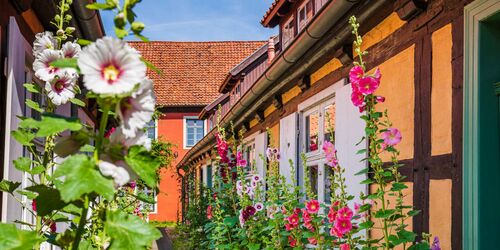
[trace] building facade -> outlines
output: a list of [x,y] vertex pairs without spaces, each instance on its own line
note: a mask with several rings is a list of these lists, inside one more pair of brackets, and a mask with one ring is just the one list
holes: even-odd
[[[228,128],[231,123],[239,130],[243,129],[248,161],[254,161],[259,174],[265,174],[260,156],[269,146],[278,147],[281,154],[280,171],[288,180],[295,179],[303,186],[303,169],[308,167],[313,174],[312,180],[320,202],[328,202],[328,181],[324,179],[326,170],[321,145],[327,138],[325,123],[334,124],[336,146],[341,164],[347,167],[347,184],[351,194],[374,191],[374,186],[358,184],[365,178],[353,175],[364,167],[355,152],[363,147],[354,145],[364,134],[364,125],[350,99],[351,90],[348,74],[357,56],[352,47],[353,38],[348,18],[354,14],[359,20],[364,49],[369,53],[364,59],[370,72],[379,67],[383,74],[380,87],[375,94],[387,97],[380,109],[387,109],[394,126],[399,128],[403,135],[399,158],[405,166],[399,170],[406,176],[405,184],[410,187],[405,200],[421,211],[409,225],[416,233],[429,232],[440,237],[442,249],[490,249],[496,245],[494,235],[499,235],[499,230],[493,226],[500,222],[500,216],[493,211],[499,200],[493,198],[500,182],[500,167],[498,85],[500,79],[497,60],[491,60],[498,54],[500,2],[490,0],[448,0],[423,1],[417,0],[379,1],[275,0],[260,22],[266,27],[279,27],[279,34],[271,55],[265,63],[257,58],[249,58],[241,63],[243,70],[252,70],[262,65],[263,69],[246,88],[242,88],[242,81],[235,69],[229,73],[230,77],[221,83],[220,92],[228,97],[217,100],[225,105],[218,125]],[[176,167],[186,172],[183,179],[209,183],[208,179],[214,175],[210,152],[215,146],[215,128],[186,153]],[[297,175],[291,177],[288,160],[294,163]],[[299,154],[306,154],[306,164],[300,164]],[[201,116],[210,119],[211,105]],[[192,187],[184,185],[185,193],[193,192]],[[273,133],[271,141],[266,132],[267,128]],[[190,201],[183,197],[185,203]]]
[[[205,120],[200,119],[199,114],[204,108],[220,95],[217,91],[220,84],[225,78],[228,71],[262,45],[264,41],[250,41],[242,42],[238,41],[216,42],[154,42],[130,42],[131,46],[140,51],[143,57],[157,67],[161,72],[160,74],[150,69],[147,74],[154,82],[154,88],[157,101],[157,109],[161,114],[158,119],[151,124],[156,129],[151,129],[152,133],[156,139],[163,140],[173,144],[176,157],[172,163],[174,167],[194,145],[204,137],[212,124]],[[155,194],[157,202],[149,216],[149,220],[162,221],[175,221],[179,218],[181,189],[177,169],[172,166],[163,170],[158,194]]]
[[[0,67],[3,71],[0,75],[0,109],[3,115],[0,116],[0,160],[2,168],[0,172],[0,178],[22,183],[22,188],[29,184],[28,177],[16,169],[12,161],[22,156],[31,157],[31,154],[10,135],[10,131],[17,129],[19,121],[18,117],[26,117],[39,118],[40,114],[26,105],[25,101],[29,99],[41,106],[45,105],[47,100],[42,99],[40,95],[26,91],[23,84],[29,82],[43,86],[41,81],[35,80],[32,64],[34,60],[32,53],[32,45],[37,33],[48,31],[55,32],[55,27],[50,23],[56,14],[58,1],[28,1],[0,0]],[[69,13],[74,17],[69,25],[75,27],[74,37],[94,40],[103,36],[104,32],[99,13],[95,11],[86,9],[86,5],[95,1],[89,0],[75,0],[71,6]],[[1,203],[1,218],[4,223],[17,220],[32,223],[34,219],[16,200],[4,192]],[[82,108],[70,103],[58,107],[56,112],[67,117],[77,117],[84,123],[91,125],[95,124],[96,112],[91,102],[87,102],[87,108]],[[24,196],[18,196],[26,207],[30,207],[31,201]],[[43,148],[40,148],[39,152],[43,152]]]

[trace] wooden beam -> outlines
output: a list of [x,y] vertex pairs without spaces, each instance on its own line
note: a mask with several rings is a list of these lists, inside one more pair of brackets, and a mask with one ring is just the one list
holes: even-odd
[[309,89],[311,85],[310,82],[310,75],[304,75],[300,80],[298,83],[298,85],[300,88],[302,92],[304,92],[308,89]]
[[282,96],[281,94],[276,94],[278,95],[275,95],[272,102],[276,109],[281,109],[283,107]]
[[255,117],[258,121],[260,123],[264,122],[265,119],[264,112],[263,110],[258,110],[255,115]]
[[353,49],[352,44],[347,44],[343,46],[337,51],[337,57],[344,66],[349,65],[351,65],[353,61]]
[[414,18],[424,11],[426,10],[428,4],[428,0],[398,0],[396,4],[396,12],[401,20],[408,21]]

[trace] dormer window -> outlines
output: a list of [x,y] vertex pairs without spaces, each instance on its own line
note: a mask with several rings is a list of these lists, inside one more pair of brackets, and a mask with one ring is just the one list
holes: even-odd
[[282,28],[282,44],[283,48],[286,48],[290,42],[291,42],[294,37],[295,33],[294,24],[295,24],[293,15],[289,17],[289,18],[285,23]]
[[311,0],[307,1],[305,1],[298,9],[297,15],[298,17],[297,24],[298,22],[298,31],[300,32],[307,24],[312,18],[313,16],[313,5]]
[[233,105],[237,102],[241,95],[241,90],[240,83],[237,83],[231,92],[231,105]]

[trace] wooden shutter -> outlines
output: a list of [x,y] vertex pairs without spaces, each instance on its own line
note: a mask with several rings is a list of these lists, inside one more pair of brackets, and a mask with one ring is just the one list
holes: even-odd
[[298,142],[297,140],[298,138],[297,134],[298,130],[298,118],[297,113],[294,113],[280,120],[280,157],[280,174],[284,176],[288,184],[293,182],[291,181],[297,177],[291,175],[291,167],[289,161],[292,160],[294,169],[297,169],[297,162],[298,156],[297,152]]
[[[358,110],[351,102],[350,96],[352,92],[350,84],[344,86],[336,92],[335,105],[336,105],[335,138],[335,145],[338,151],[339,162],[346,170],[344,177],[346,178],[347,190],[349,194],[358,196],[360,192],[367,193],[367,186],[359,183],[366,179],[366,175],[353,175],[363,169],[367,166],[365,162],[360,162],[366,155],[362,155],[356,154],[357,151],[366,147],[366,143],[362,142],[359,146],[354,145],[365,135],[364,128],[366,123],[360,118],[360,114]],[[350,202],[360,202],[359,197]]]
[[[22,182],[23,174],[14,168],[12,161],[23,155],[23,146],[18,143],[14,138],[10,136],[10,131],[17,128],[19,120],[16,116],[23,116],[24,105],[25,97],[23,84],[25,80],[25,46],[26,42],[19,29],[14,17],[10,17],[9,22],[8,43],[7,78],[6,99],[5,128],[4,162],[3,167],[4,173],[4,179],[17,182]],[[17,201],[7,193],[3,193],[2,202],[2,222],[12,222],[15,220],[22,220],[23,209]]]
[[264,178],[266,173],[265,164],[264,159],[265,161],[266,156],[265,152],[267,145],[267,134],[268,133],[264,132],[259,134],[255,137],[255,162],[257,173],[262,177]]

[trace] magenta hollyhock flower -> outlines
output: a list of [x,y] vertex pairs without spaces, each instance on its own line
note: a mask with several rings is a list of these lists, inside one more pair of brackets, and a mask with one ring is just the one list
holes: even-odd
[[309,237],[308,240],[309,243],[313,245],[316,245],[317,243],[317,239],[314,237]]
[[351,96],[351,100],[354,106],[359,107],[363,105],[364,103],[364,95],[358,90],[356,90],[352,92]]
[[211,220],[213,216],[212,215],[212,206],[210,205],[208,206],[207,207],[207,212],[206,210],[207,215],[207,219]]
[[288,239],[290,247],[295,247],[297,242],[298,241],[291,236],[288,236]]
[[364,72],[362,67],[358,65],[359,66],[353,66],[355,67],[351,68],[349,75],[350,82],[352,83],[352,86],[354,86],[358,84],[360,80],[364,75]]
[[337,237],[338,238],[342,238],[343,236],[343,234],[342,234],[338,231],[336,227],[332,227],[330,230],[330,235],[333,236]]
[[32,203],[32,209],[35,213],[37,211],[37,207],[36,200],[33,200]]
[[290,231],[294,229],[296,227],[292,224],[286,223],[285,226],[286,231]]
[[441,250],[440,243],[440,241],[438,237],[436,235],[436,238],[435,236],[432,244],[430,250]]
[[297,214],[297,215],[301,212],[300,208],[294,208],[293,213]]
[[352,228],[352,224],[350,220],[346,219],[337,218],[337,219],[334,226],[337,232],[343,235],[350,232]]
[[337,216],[337,211],[335,211],[334,207],[331,207],[327,215],[327,217],[330,223],[333,223],[335,220]]
[[299,221],[299,218],[297,214],[293,214],[287,218],[288,223],[294,226],[298,225]]
[[351,249],[349,244],[345,243],[340,245],[340,250],[350,250]]
[[325,141],[323,146],[322,148],[325,154],[326,159],[327,161],[327,165],[329,165],[331,167],[336,168],[338,165],[338,160],[336,157],[336,150],[334,144],[329,141]]
[[374,73],[373,76],[379,83],[381,79],[382,74],[381,76],[381,72],[379,68],[377,68]]
[[303,215],[302,215],[304,222],[308,222],[312,221],[312,219],[310,213],[305,209],[302,210]]
[[359,90],[362,94],[366,95],[373,94],[380,84],[380,81],[373,77],[369,76],[368,76],[360,79],[359,84]]
[[310,201],[306,204],[306,206],[307,212],[310,213],[314,214],[318,212],[320,208],[320,205],[318,201],[316,200],[312,200]]
[[247,163],[247,162],[243,157],[242,153],[241,152],[237,152],[237,166],[242,167],[246,167]]
[[313,232],[315,231],[314,226],[311,222],[312,221],[306,221],[304,224],[305,227],[312,232]]
[[353,214],[353,211],[348,207],[346,206],[340,209],[339,209],[337,214],[339,219],[351,220],[350,219],[352,218]]
[[397,144],[402,140],[402,136],[400,132],[397,128],[388,128],[387,131],[386,131],[382,133],[382,139],[384,140],[384,144],[388,146],[393,146]]
[[378,103],[382,103],[385,102],[385,97],[381,96],[376,96],[375,99]]
[[354,209],[357,214],[359,210],[361,206],[362,205],[356,202],[354,202]]

